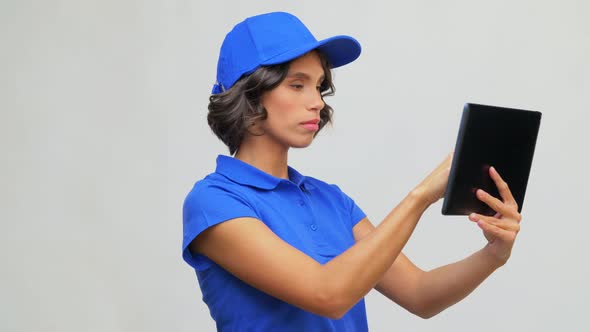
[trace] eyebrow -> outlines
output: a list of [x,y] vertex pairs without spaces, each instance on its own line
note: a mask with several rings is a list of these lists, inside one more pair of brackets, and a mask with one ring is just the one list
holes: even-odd
[[[297,72],[295,73],[286,75],[288,76],[286,77],[290,77],[302,79],[311,80],[311,78],[309,74],[301,72]],[[322,81],[325,79],[325,75],[321,75],[318,80],[318,81]]]

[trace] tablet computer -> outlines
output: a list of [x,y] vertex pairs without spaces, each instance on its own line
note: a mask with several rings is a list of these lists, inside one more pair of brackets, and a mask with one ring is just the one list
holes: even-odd
[[442,208],[442,215],[468,215],[473,212],[489,216],[494,215],[494,211],[476,197],[475,190],[481,189],[502,200],[499,194],[495,184],[489,175],[489,167],[494,166],[501,176],[507,183],[518,205],[518,211],[521,212],[530,171],[541,119],[541,112],[468,103],[464,106],[449,177]]

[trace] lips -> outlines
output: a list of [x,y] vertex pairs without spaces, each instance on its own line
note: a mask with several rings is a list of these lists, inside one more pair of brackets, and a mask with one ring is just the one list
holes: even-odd
[[319,125],[317,124],[321,121],[318,119],[315,119],[307,121],[301,123],[301,125],[305,128],[310,131],[316,131],[319,129]]
[[317,125],[320,121],[320,119],[312,119],[314,120],[305,121],[307,122],[303,122],[300,124],[312,124]]

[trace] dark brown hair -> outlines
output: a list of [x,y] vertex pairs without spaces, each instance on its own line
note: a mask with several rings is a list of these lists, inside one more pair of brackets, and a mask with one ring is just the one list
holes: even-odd
[[[291,62],[261,67],[250,74],[241,78],[228,90],[218,94],[210,95],[207,120],[210,127],[217,137],[227,145],[232,156],[236,153],[249,127],[259,120],[267,119],[267,113],[261,103],[262,94],[275,88],[284,80],[288,73]],[[320,58],[325,77],[320,89],[322,97],[333,95],[335,90],[328,60],[320,51],[316,50]],[[331,123],[333,110],[329,105],[325,104],[324,108],[320,110],[319,130],[315,133],[314,138],[327,123]]]

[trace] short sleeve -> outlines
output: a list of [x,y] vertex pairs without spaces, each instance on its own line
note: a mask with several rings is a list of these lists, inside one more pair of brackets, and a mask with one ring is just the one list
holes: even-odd
[[250,217],[259,218],[252,206],[241,195],[221,186],[207,184],[201,183],[197,183],[189,193],[185,199],[183,206],[183,237],[182,254],[183,258],[186,262],[197,270],[205,270],[211,265],[211,261],[206,257],[202,255],[194,255],[190,252],[189,247],[190,243],[201,233],[208,228],[228,220],[234,219],[240,217]]
[[362,209],[356,204],[354,200],[345,193],[336,185],[332,183],[332,186],[336,189],[342,200],[346,210],[349,214],[350,218],[350,227],[352,228],[360,221],[366,217],[366,215]]

